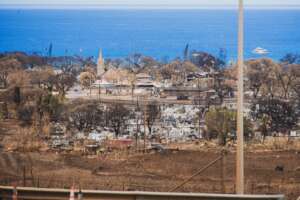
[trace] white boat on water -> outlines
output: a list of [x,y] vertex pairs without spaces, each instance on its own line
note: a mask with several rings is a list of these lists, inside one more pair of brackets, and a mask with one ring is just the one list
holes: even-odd
[[254,54],[264,55],[269,53],[270,52],[266,49],[259,47],[255,48],[252,52]]

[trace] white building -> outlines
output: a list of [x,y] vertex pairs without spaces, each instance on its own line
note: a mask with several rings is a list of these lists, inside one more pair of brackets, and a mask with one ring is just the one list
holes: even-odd
[[155,85],[151,76],[145,73],[140,73],[136,75],[135,92],[135,93],[140,94],[152,93],[154,91]]

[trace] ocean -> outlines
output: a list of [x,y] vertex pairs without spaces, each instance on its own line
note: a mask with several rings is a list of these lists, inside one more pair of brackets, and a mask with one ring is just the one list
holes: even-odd
[[[53,55],[68,55],[97,56],[101,47],[105,58],[116,58],[125,57],[134,53],[138,53],[164,60],[183,56],[185,46],[189,44],[189,50],[206,51],[218,57],[221,48],[225,49],[227,61],[235,60],[237,56],[237,11],[232,9],[185,9],[152,9],[135,9],[85,9],[64,10],[30,9],[0,9],[0,52],[15,51],[23,51],[29,53],[38,53],[46,56],[48,47],[52,42],[53,50]],[[245,55],[246,59],[259,57],[251,51],[259,46],[270,52],[267,56],[277,60],[289,53],[300,53],[300,10],[294,9],[247,9],[245,13]]]

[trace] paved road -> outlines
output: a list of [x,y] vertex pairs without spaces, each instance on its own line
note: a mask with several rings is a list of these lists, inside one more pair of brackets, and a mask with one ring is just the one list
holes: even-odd
[[[213,194],[191,193],[169,193],[147,192],[142,192],[132,191],[134,192],[106,191],[84,190],[82,192],[84,200],[149,200],[187,200],[283,200],[285,196],[281,195],[251,195]],[[70,194],[70,190],[62,189],[28,188],[21,188],[17,188],[17,199],[28,200],[40,199],[47,200],[65,200],[69,199]],[[13,192],[14,188],[10,187],[0,186],[0,199],[11,199]],[[76,190],[75,193],[76,200],[78,190]]]
[[[191,105],[193,104],[192,100],[183,100],[169,99],[154,97],[145,97],[139,96],[141,97],[134,96],[133,98],[130,96],[115,96],[102,94],[100,97],[98,95],[86,96],[79,97],[82,99],[89,99],[98,100],[104,103],[120,103],[130,105],[138,105],[136,104],[142,105],[146,105],[155,102],[158,104],[163,105],[175,104],[182,105]],[[79,98],[71,98],[71,100],[77,99]]]

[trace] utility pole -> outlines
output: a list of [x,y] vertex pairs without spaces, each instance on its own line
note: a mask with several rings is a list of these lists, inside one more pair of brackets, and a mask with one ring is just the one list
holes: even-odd
[[92,77],[90,75],[89,80],[90,78],[90,84],[89,82],[90,86],[89,84],[90,94],[90,99],[92,95]]
[[148,116],[148,104],[145,103],[144,108],[144,153],[146,153],[146,125],[147,127],[146,123]]
[[243,96],[244,84],[243,77],[244,57],[243,53],[244,45],[244,15],[243,0],[239,0],[239,4],[238,35],[238,83],[237,106],[237,141],[236,174],[236,193],[239,194],[243,194],[244,192],[244,138],[243,117],[243,102],[244,94]]
[[135,137],[136,141],[136,152],[139,152],[139,145],[138,143],[140,130],[140,126],[139,122],[142,118],[141,114],[140,113],[141,111],[139,105],[138,97],[137,95],[136,108],[137,106],[136,113],[136,139]]

